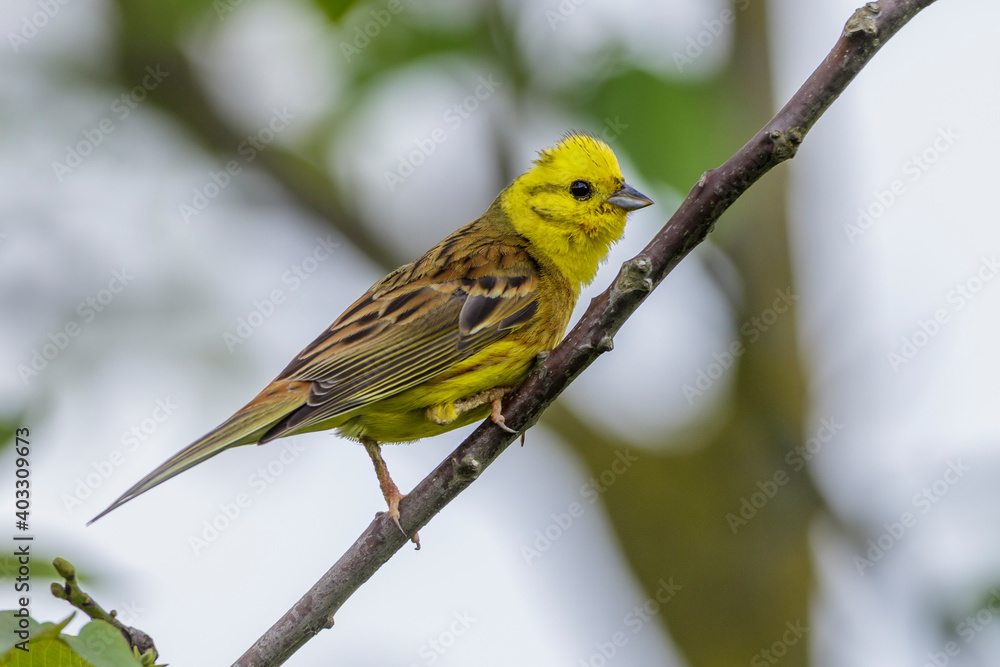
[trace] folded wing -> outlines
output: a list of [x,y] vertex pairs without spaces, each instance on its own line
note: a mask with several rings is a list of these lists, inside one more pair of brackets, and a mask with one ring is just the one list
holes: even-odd
[[419,260],[395,272],[369,290],[283,371],[276,380],[313,383],[306,403],[271,428],[259,441],[264,442],[309,428],[353,410],[397,394],[426,381],[479,352],[530,320],[537,312],[538,268],[522,246],[497,243],[464,252],[448,252],[451,238]]

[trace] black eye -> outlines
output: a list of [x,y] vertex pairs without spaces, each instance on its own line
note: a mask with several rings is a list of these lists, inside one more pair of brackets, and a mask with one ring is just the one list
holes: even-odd
[[570,186],[570,192],[577,200],[587,200],[592,194],[592,188],[591,184],[583,180],[576,180]]

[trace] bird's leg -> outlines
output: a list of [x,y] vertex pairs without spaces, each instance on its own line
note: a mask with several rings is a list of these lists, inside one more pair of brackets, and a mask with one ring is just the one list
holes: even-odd
[[[389,515],[402,533],[406,535],[400,524],[399,502],[406,496],[401,493],[389,474],[386,464],[381,454],[379,443],[371,438],[361,436],[361,441],[372,460],[382,493],[389,509]],[[419,536],[415,533],[411,539],[419,548]]]
[[486,404],[493,404],[490,419],[502,429],[510,433],[515,434],[514,430],[506,426],[504,418],[501,413],[502,405],[502,398],[513,391],[514,387],[500,387],[481,392],[468,398],[456,401],[452,404],[455,414],[453,419],[462,414]]

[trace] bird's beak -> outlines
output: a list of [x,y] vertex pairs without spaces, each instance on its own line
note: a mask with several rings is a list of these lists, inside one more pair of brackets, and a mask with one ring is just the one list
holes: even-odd
[[623,183],[620,189],[607,199],[607,203],[614,205],[627,211],[632,211],[646,207],[654,203],[651,199],[639,192],[631,186]]

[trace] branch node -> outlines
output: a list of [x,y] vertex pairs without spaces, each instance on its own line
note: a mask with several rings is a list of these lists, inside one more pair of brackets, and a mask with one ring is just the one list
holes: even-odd
[[637,291],[650,292],[653,288],[653,281],[649,276],[652,270],[652,263],[647,257],[640,255],[622,264],[622,269],[614,286],[614,291],[620,294],[624,294]]
[[799,126],[794,126],[785,131],[775,129],[770,131],[769,136],[772,142],[773,147],[772,156],[775,162],[782,162],[795,157],[797,151],[805,136],[805,129]]
[[598,342],[597,346],[597,350],[601,352],[606,352],[614,350],[614,343],[612,335],[608,333],[605,333]]
[[464,482],[470,482],[476,479],[482,471],[483,467],[482,463],[471,454],[467,454],[459,460],[453,460],[452,464],[454,476],[456,480]]
[[848,36],[859,32],[863,32],[867,35],[875,35],[879,32],[875,17],[881,13],[881,5],[877,2],[869,2],[857,10],[847,22],[844,29],[844,35]]

